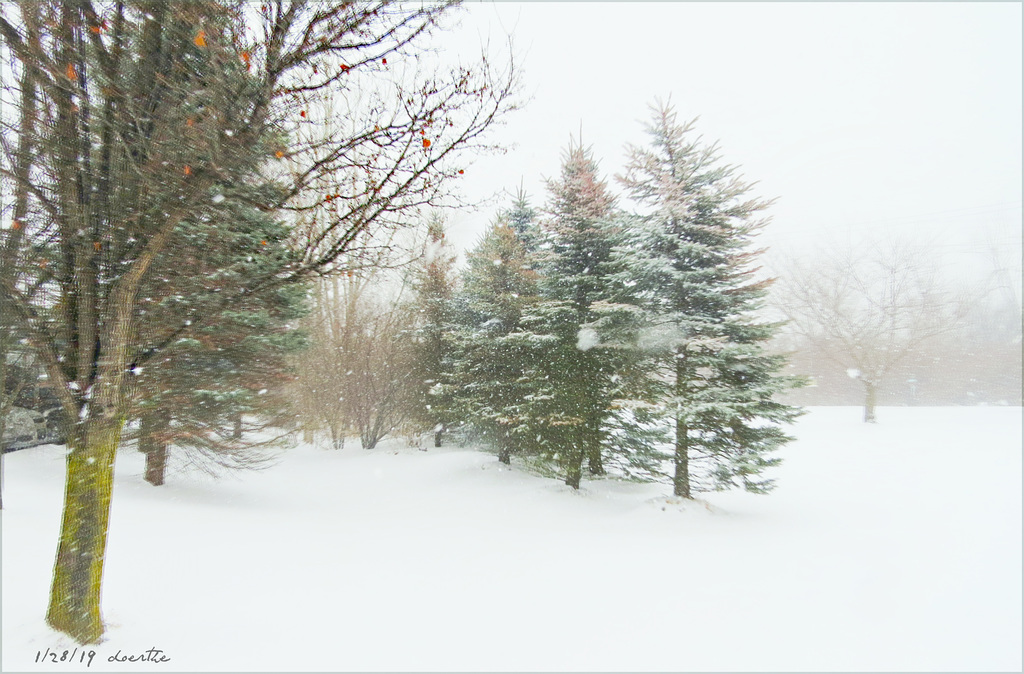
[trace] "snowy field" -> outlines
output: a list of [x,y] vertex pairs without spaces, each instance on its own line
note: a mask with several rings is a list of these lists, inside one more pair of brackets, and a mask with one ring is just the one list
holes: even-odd
[[[352,441],[341,452],[302,446],[287,451],[274,468],[212,480],[192,474],[171,474],[166,486],[155,489],[142,481],[143,455],[125,450],[118,459],[103,604],[109,630],[89,669],[117,671],[495,670],[1022,670],[1021,408],[881,408],[878,426],[864,425],[856,408],[817,408],[798,422],[773,495],[710,494],[695,503],[677,504],[661,486],[590,480],[577,495],[558,482],[507,469],[487,454],[459,448],[419,451],[396,440],[367,453]],[[62,448],[47,446],[7,455],[2,525],[2,667],[4,671],[74,671],[84,664],[36,664],[36,652],[74,647],[42,623],[60,516],[63,475]],[[171,660],[163,663],[112,663],[110,656],[141,653],[158,648]]]

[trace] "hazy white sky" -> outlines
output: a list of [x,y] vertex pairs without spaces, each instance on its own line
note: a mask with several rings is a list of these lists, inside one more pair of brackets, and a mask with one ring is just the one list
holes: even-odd
[[[764,242],[779,246],[797,246],[804,240],[857,238],[858,232],[881,236],[915,232],[959,255],[978,254],[990,240],[1010,251],[1019,269],[1021,238],[1022,149],[1022,6],[1018,3],[566,3],[470,2],[459,30],[447,37],[452,48],[465,49],[490,38],[494,52],[511,32],[530,101],[497,135],[513,148],[505,156],[482,159],[467,172],[465,187],[476,198],[523,184],[539,206],[546,200],[542,178],[557,175],[561,151],[581,127],[608,177],[622,169],[624,143],[645,141],[641,126],[650,101],[671,96],[682,118],[700,117],[696,128],[709,140],[719,140],[725,161],[740,165],[747,179],[757,181],[760,196],[779,198]],[[453,237],[471,245],[494,213],[492,208],[453,220]]]

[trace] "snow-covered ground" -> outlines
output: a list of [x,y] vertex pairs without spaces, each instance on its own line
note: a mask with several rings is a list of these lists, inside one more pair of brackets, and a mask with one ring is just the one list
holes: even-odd
[[[212,480],[192,474],[173,474],[163,488],[142,482],[142,455],[125,450],[118,460],[103,602],[108,639],[96,648],[91,670],[135,671],[444,670],[1022,670],[1021,408],[882,408],[879,425],[864,425],[855,408],[817,408],[799,421],[772,496],[720,492],[683,505],[665,497],[668,488],[604,480],[587,482],[577,495],[555,481],[507,469],[487,454],[466,449],[415,450],[399,440],[367,452],[350,442],[341,452],[304,446],[286,451],[275,468]],[[36,652],[74,647],[44,626],[43,618],[59,523],[63,475],[62,448],[47,446],[7,455],[2,534],[2,667],[4,671],[77,670],[84,664],[36,664]],[[158,648],[171,660],[163,663],[111,663],[110,656],[141,653]]]

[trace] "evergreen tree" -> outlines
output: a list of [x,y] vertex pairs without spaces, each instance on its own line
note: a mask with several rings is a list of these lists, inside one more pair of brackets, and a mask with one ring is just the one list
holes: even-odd
[[541,242],[542,233],[538,221],[538,212],[530,205],[528,195],[521,186],[517,190],[510,207],[501,213],[498,219],[499,223],[508,226],[515,234],[527,257],[527,263],[533,265]]
[[[260,466],[263,458],[258,448],[265,443],[242,433],[285,423],[284,383],[291,377],[287,357],[305,344],[294,323],[304,314],[306,287],[300,284],[270,289],[266,292],[241,295],[229,308],[217,307],[220,294],[237,292],[237,284],[278,265],[296,261],[285,244],[288,232],[284,224],[241,201],[252,188],[214,189],[215,217],[185,220],[175,238],[174,254],[159,258],[143,290],[145,297],[143,315],[153,319],[142,326],[183,325],[217,311],[216,319],[202,324],[193,335],[157,344],[163,331],[143,329],[140,338],[160,354],[137,372],[136,414],[140,420],[137,448],[146,455],[145,479],[156,486],[162,484],[170,445],[188,453],[185,464],[212,471],[215,466],[233,467]],[[185,266],[192,271],[188,275],[174,273]],[[227,190],[232,198],[222,197]]]
[[413,379],[410,410],[413,421],[432,429],[435,447],[441,447],[444,430],[454,422],[451,407],[451,372],[453,365],[452,342],[452,301],[455,288],[454,266],[457,255],[447,243],[443,217],[435,213],[428,222],[427,241],[414,279],[416,292],[413,308],[417,316],[417,324],[413,333]]
[[528,413],[537,425],[539,448],[557,460],[570,487],[579,488],[584,459],[592,475],[605,474],[602,449],[608,437],[613,402],[617,393],[617,349],[601,342],[597,327],[605,317],[596,304],[608,299],[607,273],[613,245],[613,197],[598,176],[598,167],[589,149],[573,144],[564,155],[560,178],[547,182],[550,195],[547,218],[542,224],[544,235],[540,286],[542,299],[522,323],[543,346],[534,381],[537,390],[528,398]]
[[773,484],[760,473],[779,462],[769,454],[789,439],[779,427],[796,417],[798,410],[772,400],[776,394],[797,384],[793,379],[778,375],[784,359],[766,353],[765,346],[778,326],[756,320],[755,311],[761,307],[769,281],[756,279],[752,263],[759,251],[749,249],[753,236],[766,222],[757,217],[771,202],[747,197],[750,186],[735,176],[735,168],[720,164],[717,148],[692,137],[692,124],[680,125],[672,108],[664,104],[654,110],[653,120],[646,128],[653,142],[650,149],[630,147],[626,173],[620,180],[630,196],[644,211],[626,244],[616,248],[615,257],[619,268],[614,277],[622,293],[643,312],[646,327],[640,342],[660,363],[664,409],[674,425],[674,495],[690,498],[694,490],[738,486],[753,492],[767,492]]
[[534,382],[538,347],[522,329],[522,315],[537,299],[536,273],[529,269],[529,259],[518,232],[500,218],[467,256],[468,268],[465,273],[457,375],[458,407],[473,430],[497,450],[499,459],[508,465],[513,454],[526,451],[532,426],[525,414],[524,404]]

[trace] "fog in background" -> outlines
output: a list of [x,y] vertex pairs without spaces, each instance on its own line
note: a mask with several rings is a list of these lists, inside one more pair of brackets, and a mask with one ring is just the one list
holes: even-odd
[[[696,129],[709,141],[718,141],[725,161],[738,166],[760,196],[778,198],[759,243],[769,248],[763,260],[776,276],[788,261],[815,259],[823,249],[842,251],[909,246],[920,250],[951,293],[974,293],[984,316],[971,315],[973,338],[1009,341],[986,368],[1012,377],[989,396],[966,391],[969,374],[957,372],[981,345],[958,333],[927,345],[948,355],[944,360],[927,355],[944,382],[924,402],[1020,402],[1020,352],[1022,137],[1021,4],[1003,3],[469,3],[447,49],[472,53],[482,42],[498,59],[511,48],[523,70],[528,103],[496,136],[511,148],[504,156],[483,157],[466,172],[465,187],[471,199],[495,198],[474,213],[453,213],[450,233],[460,249],[470,248],[510,193],[522,185],[537,207],[547,202],[543,179],[557,174],[561,154],[572,137],[592,146],[608,179],[621,170],[626,143],[643,144],[648,103],[670,99],[683,119],[699,118]],[[818,379],[835,378],[828,402],[857,402],[858,387],[838,365]],[[883,401],[898,403],[922,401],[920,389],[912,396],[905,372]],[[813,388],[800,394],[805,402],[825,401]],[[965,357],[950,360],[949,353],[961,350]]]

